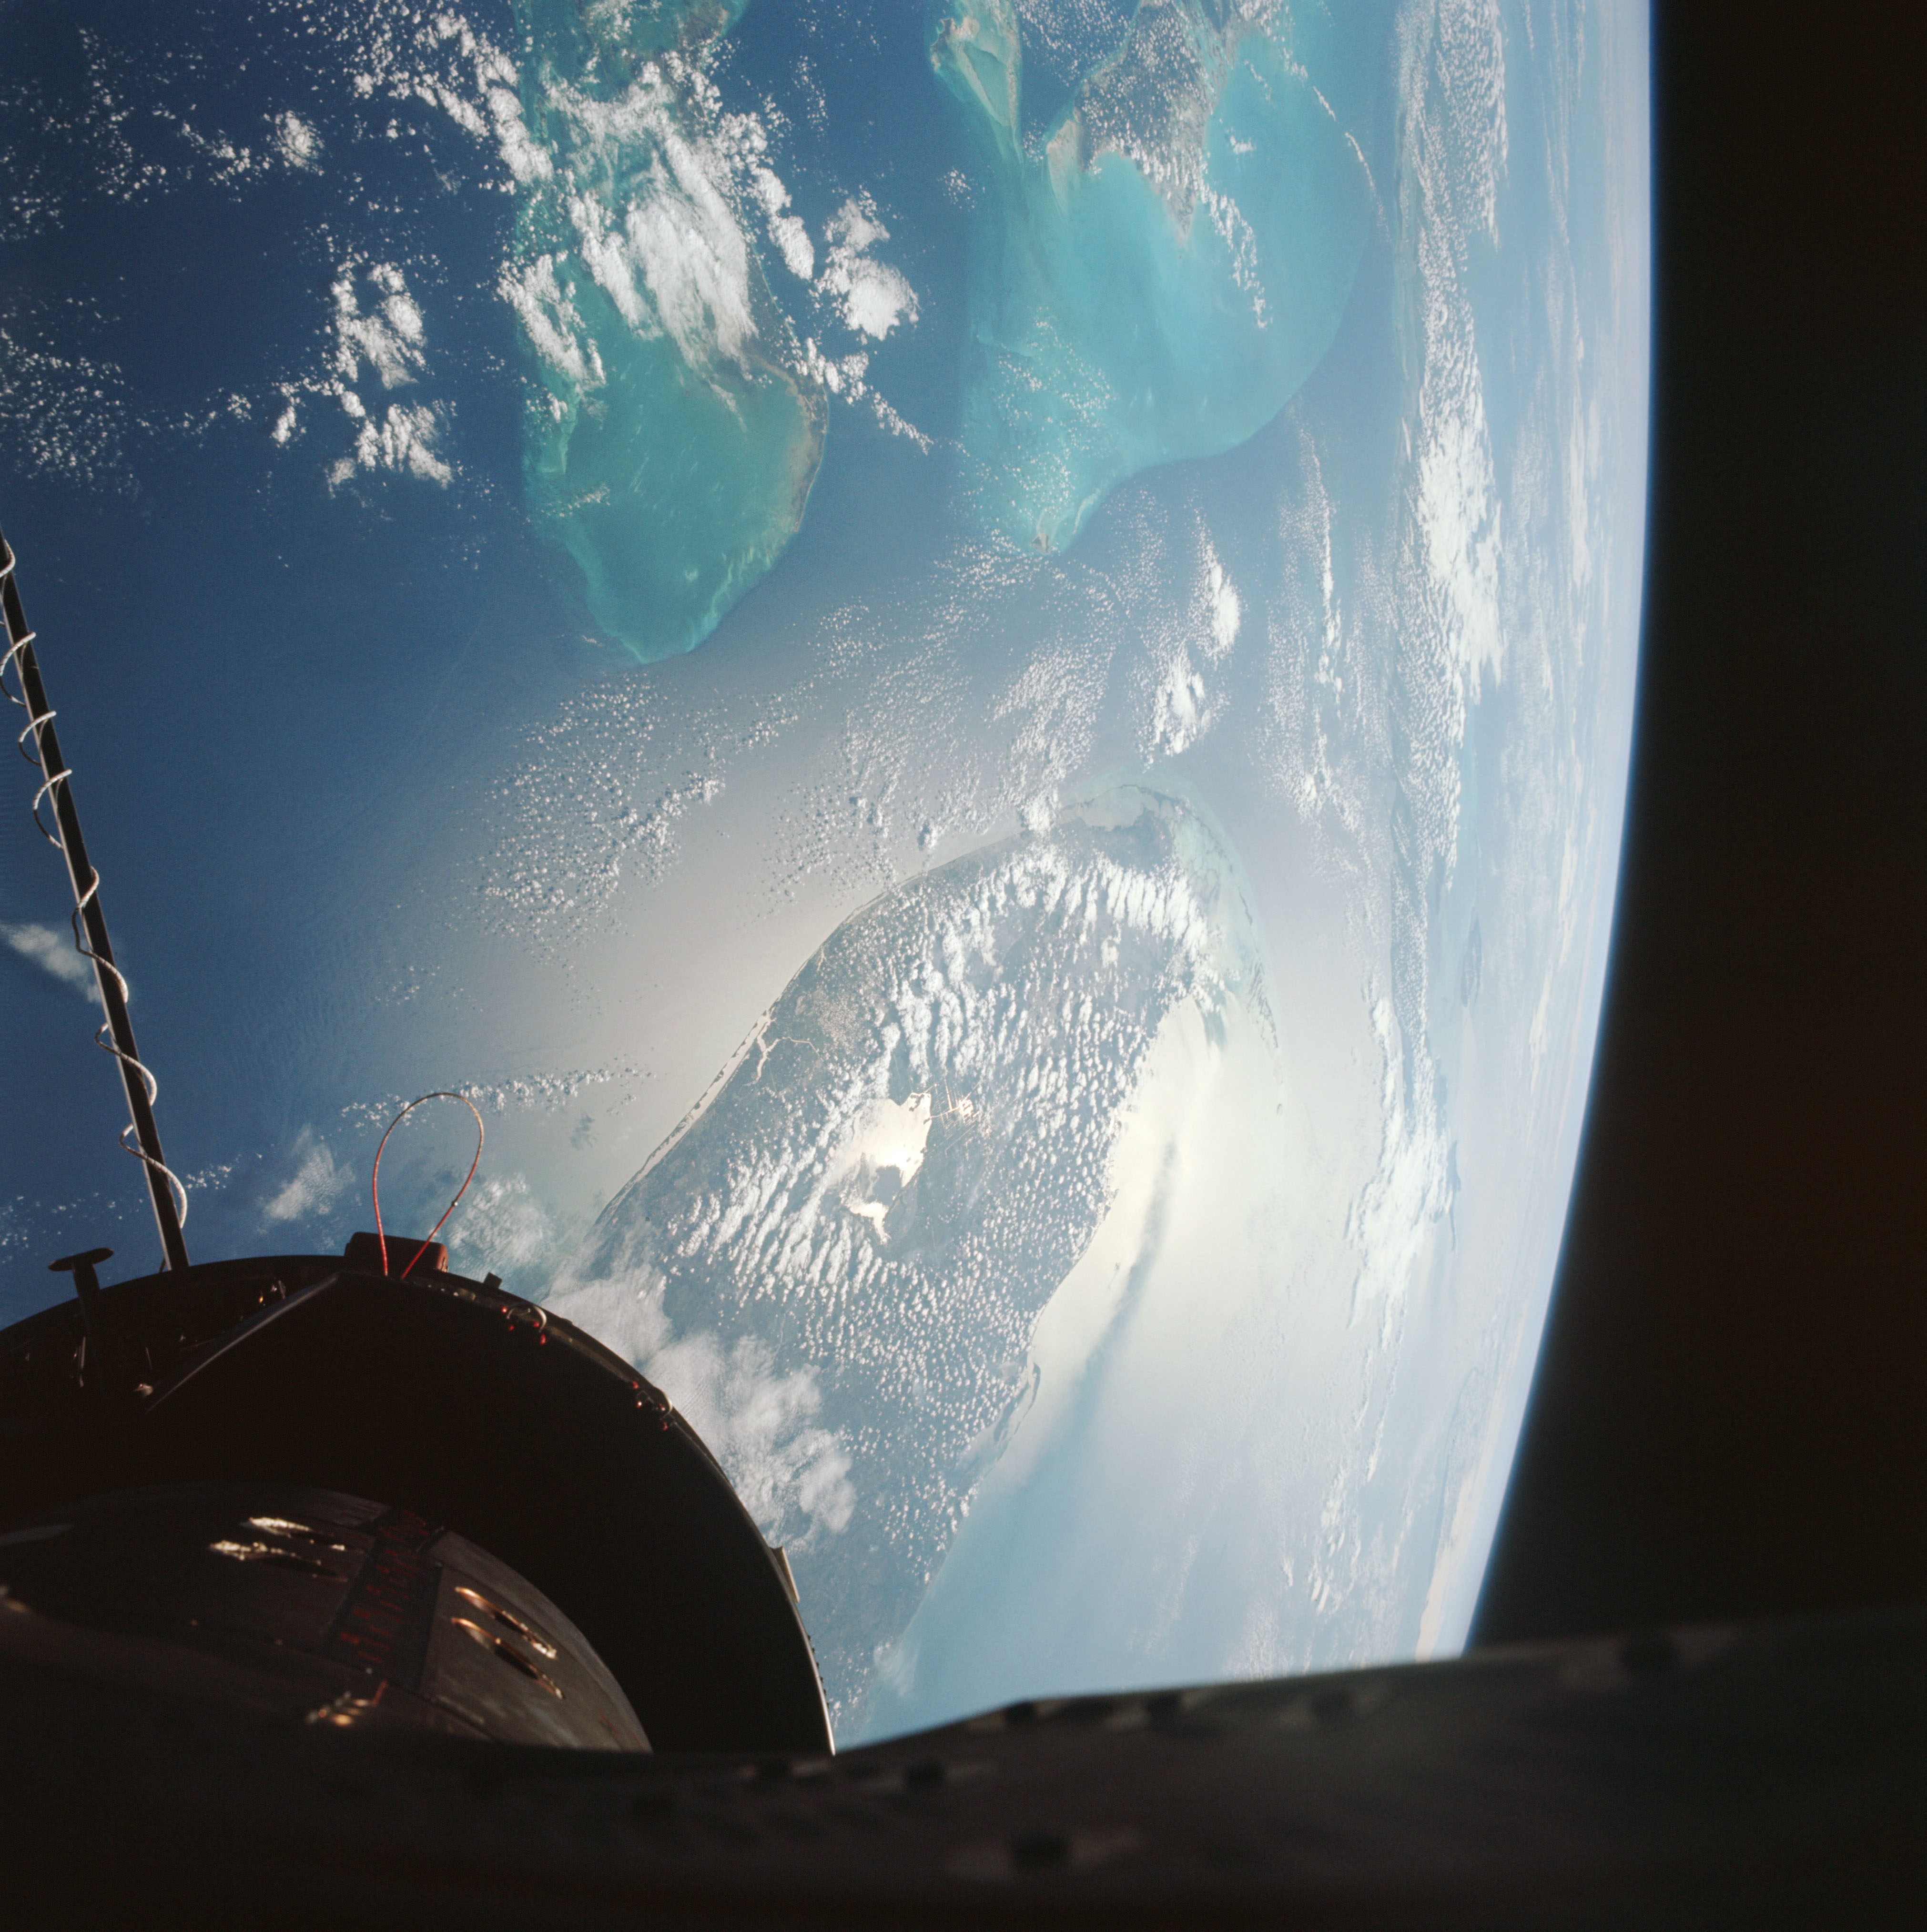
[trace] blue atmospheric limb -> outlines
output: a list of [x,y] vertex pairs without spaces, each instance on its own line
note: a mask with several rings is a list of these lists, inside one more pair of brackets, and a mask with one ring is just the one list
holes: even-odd
[[1040,142],[1023,136],[1019,26],[1012,0],[948,0],[934,26],[930,56],[939,79],[964,110],[981,177],[971,245],[971,288],[961,431],[964,496],[982,533],[1038,553],[1067,546],[1113,487],[1151,464],[1226,451],[1263,427],[1302,385],[1334,340],[1371,225],[1373,189],[1360,152],[1293,51],[1284,26],[1209,0],[1143,0],[1119,48],[1089,74]]
[[827,406],[821,386],[808,374],[741,218],[708,90],[691,84],[747,0],[690,0],[640,8],[583,9],[568,0],[522,0],[516,10],[527,54],[521,70],[521,116],[527,137],[512,152],[518,192],[517,246],[501,288],[517,311],[535,381],[525,418],[523,479],[535,522],[578,566],[589,608],[600,628],[646,662],[693,649],[780,556],[799,527],[823,452]]

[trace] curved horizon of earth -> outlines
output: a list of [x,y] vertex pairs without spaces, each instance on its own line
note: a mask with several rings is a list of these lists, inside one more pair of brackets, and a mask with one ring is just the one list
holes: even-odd
[[[78,766],[197,1255],[340,1251],[385,1120],[413,1094],[461,1089],[488,1118],[484,1166],[445,1230],[457,1265],[565,1310],[652,1368],[795,1564],[844,1738],[934,1723],[1021,1696],[1298,1672],[1451,1651],[1470,1628],[1543,1328],[1584,1110],[1613,909],[1638,659],[1650,376],[1648,46],[1637,0],[280,0],[145,11],[110,0],[21,0],[0,92],[0,498]],[[0,849],[0,959],[39,1111],[5,1134],[0,1283],[16,1316],[52,1298],[46,1258],[106,1244],[139,1272],[152,1232],[112,1135],[53,874],[22,820]],[[445,1108],[412,1114],[382,1166],[384,1212],[430,1226],[472,1155]],[[223,783],[160,746],[219,742]]]

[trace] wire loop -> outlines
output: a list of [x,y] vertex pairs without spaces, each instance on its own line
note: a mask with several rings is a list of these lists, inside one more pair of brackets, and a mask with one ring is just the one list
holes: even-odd
[[428,1249],[466,1192],[477,1170],[485,1140],[485,1127],[480,1112],[467,1095],[448,1090],[437,1090],[412,1100],[397,1114],[384,1131],[374,1159],[371,1186],[377,1238],[382,1274],[388,1274],[388,1250],[379,1204],[379,1178],[380,1162],[389,1136],[408,1114],[430,1100],[444,1098],[455,1100],[466,1106],[476,1120],[478,1144],[466,1174],[446,1208],[400,1274],[404,1279]]

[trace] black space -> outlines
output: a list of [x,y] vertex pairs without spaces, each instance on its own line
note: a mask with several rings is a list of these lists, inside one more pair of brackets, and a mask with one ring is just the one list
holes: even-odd
[[1655,11],[1655,386],[1647,596],[1632,796],[1611,976],[1580,1171],[1538,1381],[1473,1635],[1476,1643],[1689,1620],[1756,1618],[1927,1599],[1927,277],[1918,26],[1898,6],[1803,19],[1701,0]]

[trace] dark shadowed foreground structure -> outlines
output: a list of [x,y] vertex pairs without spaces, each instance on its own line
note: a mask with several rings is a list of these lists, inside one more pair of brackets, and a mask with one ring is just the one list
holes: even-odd
[[484,1926],[983,1923],[1692,1925],[1866,1922],[1891,1900],[1927,1908],[1927,1840],[1917,1828],[1927,1774],[1927,1612],[1818,1624],[1692,1629],[1486,1652],[1463,1661],[1246,1684],[1032,1702],[836,1756],[791,1580],[688,1424],[626,1364],[547,1311],[452,1273],[432,1244],[413,1274],[361,1235],[346,1254],[208,1264],[102,1288],[94,1252],[64,1258],[77,1295],[0,1334],[0,1840],[15,1922]]
[[847,1754],[672,1756],[546,1750],[244,1720],[193,1699],[107,1681],[21,1615],[0,1616],[0,1724],[14,1744],[0,1767],[0,1822],[14,1921],[388,1927],[805,1926],[977,1924],[1695,1927],[1919,1923],[1927,1904],[1920,1794],[1927,1788],[1927,1616],[1685,1631],[1492,1652],[1470,1660],[1264,1684],[1014,1706],[974,1720]]
[[343,1257],[280,1256],[205,1264],[100,1288],[92,1255],[68,1258],[80,1295],[0,1332],[0,1603],[14,1632],[58,1628],[71,1637],[32,1636],[25,1654],[274,1718],[341,1726],[398,1723],[397,1700],[431,1727],[506,1742],[541,1736],[436,1690],[451,1630],[493,1654],[502,1686],[572,1712],[580,1700],[556,1675],[558,1652],[612,1678],[616,1732],[550,1733],[555,1742],[670,1750],[828,1748],[829,1719],[785,1560],[768,1548],[707,1448],[663,1395],[591,1337],[489,1281],[476,1283],[433,1264],[388,1274],[362,1235]]

